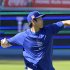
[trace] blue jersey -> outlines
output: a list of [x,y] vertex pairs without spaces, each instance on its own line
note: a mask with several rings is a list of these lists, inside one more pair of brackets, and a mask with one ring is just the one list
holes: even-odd
[[49,68],[47,67],[51,68],[46,70],[53,70],[52,61],[52,49],[53,35],[55,34],[64,28],[64,26],[62,22],[56,22],[58,23],[51,24],[44,27],[37,32],[33,33],[35,32],[33,32],[29,29],[23,32],[19,33],[13,37],[7,40],[12,44],[16,44],[20,45],[24,48],[23,55],[26,60],[34,64],[37,64],[39,62],[47,68]]

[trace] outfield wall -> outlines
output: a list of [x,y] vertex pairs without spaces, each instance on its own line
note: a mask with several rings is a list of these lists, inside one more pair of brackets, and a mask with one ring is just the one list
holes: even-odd
[[[24,51],[21,49],[0,49],[0,59],[8,59],[6,60],[15,59],[23,59],[22,52]],[[70,49],[53,49],[53,59],[56,60],[70,60]]]
[[[0,12],[0,40],[4,38],[4,37],[9,38],[13,36],[19,32],[20,31],[20,32],[24,30],[23,29],[22,27],[24,26],[24,23],[28,23],[26,21],[27,14],[30,12]],[[53,47],[54,51],[53,49],[53,55],[54,59],[70,59],[70,28],[68,25],[68,27],[59,32],[58,34],[53,37],[54,38]],[[11,48],[5,49],[4,49],[0,47],[0,59],[22,59],[23,58],[22,53],[22,47],[20,46],[21,47],[17,46],[12,46]],[[70,19],[70,12],[41,12],[42,14],[46,14],[46,17],[44,19],[44,23],[47,23],[45,25],[52,23],[54,23],[58,21],[69,19]],[[17,17],[21,18],[21,17],[25,19],[22,21],[21,29],[22,30],[18,30],[18,20],[15,18]]]

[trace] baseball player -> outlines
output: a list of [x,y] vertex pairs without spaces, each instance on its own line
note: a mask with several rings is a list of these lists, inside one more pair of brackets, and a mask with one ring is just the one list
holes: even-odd
[[70,25],[70,20],[60,21],[56,23],[50,24],[46,26],[43,26],[43,19],[42,19],[45,15],[40,14],[38,11],[32,11],[34,12],[30,12],[27,17],[27,20],[29,24],[30,28],[23,32],[21,32],[12,37],[13,38],[7,39],[5,38],[1,40],[1,45],[4,49],[5,48],[9,47],[15,44],[20,45],[22,46],[24,50],[23,51],[24,61],[26,66],[25,70],[55,70],[52,63],[52,52],[53,54],[52,50],[52,46],[53,38],[52,39],[53,35],[54,35],[64,28],[64,27],[68,25],[69,27]]

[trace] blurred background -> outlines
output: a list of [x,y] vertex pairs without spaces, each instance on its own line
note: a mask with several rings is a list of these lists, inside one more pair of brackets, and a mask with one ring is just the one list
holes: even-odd
[[[9,38],[20,32],[24,31],[29,28],[28,25],[28,24],[26,19],[29,12],[32,11],[36,10],[43,14],[47,14],[46,17],[43,18],[44,22],[44,26],[45,25],[57,22],[58,21],[64,20],[68,20],[69,19],[70,21],[70,0],[0,0],[0,40],[4,38],[4,37]],[[65,28],[53,37],[54,41],[53,39],[53,64],[56,70],[67,70],[65,69],[69,70],[70,68],[70,26],[68,26]],[[5,49],[3,49],[0,45],[0,70],[10,70],[8,69],[13,70],[11,69],[16,70],[24,70],[24,63],[22,54],[23,48],[20,46],[16,46],[16,45],[9,48]]]

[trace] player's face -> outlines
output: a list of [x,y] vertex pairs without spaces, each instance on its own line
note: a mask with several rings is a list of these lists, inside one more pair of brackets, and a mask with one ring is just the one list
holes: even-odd
[[43,28],[43,22],[42,17],[38,18],[37,19],[36,26],[40,28]]

